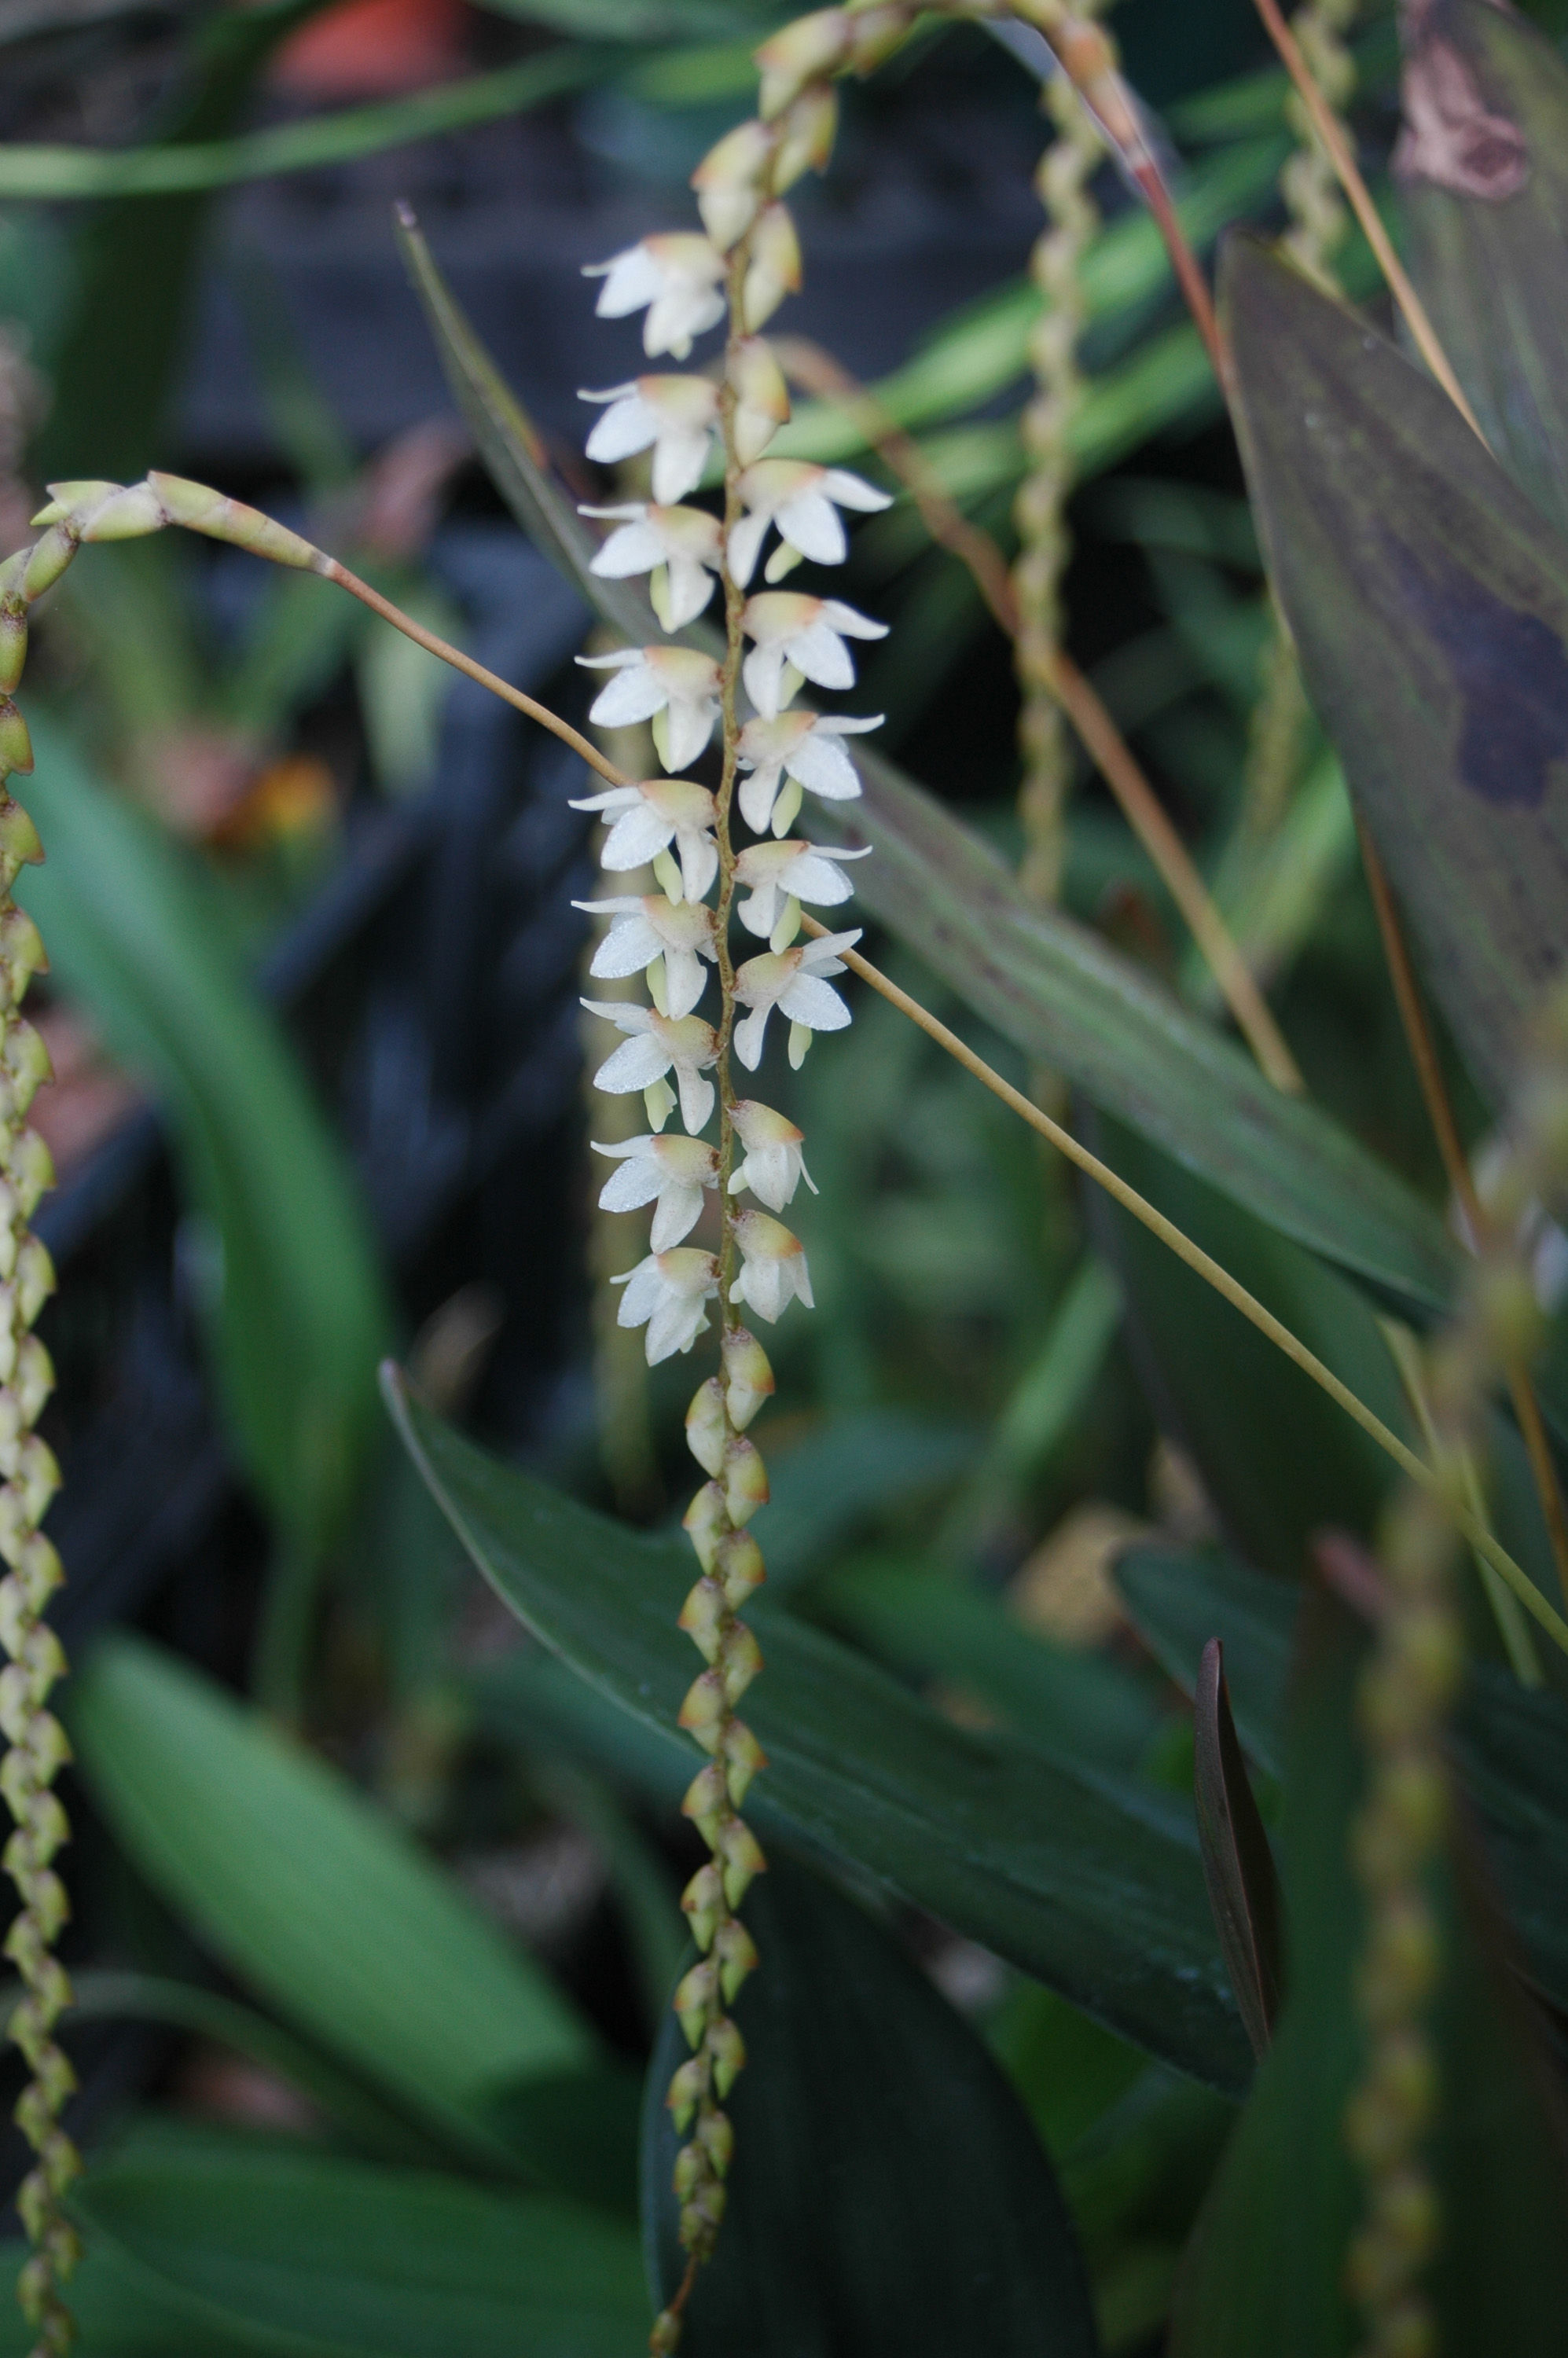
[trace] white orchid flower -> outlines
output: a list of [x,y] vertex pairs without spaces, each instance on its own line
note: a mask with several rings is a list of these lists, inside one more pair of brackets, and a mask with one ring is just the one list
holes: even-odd
[[646,308],[643,345],[651,358],[666,352],[683,362],[689,354],[694,339],[723,318],[726,302],[719,282],[724,277],[725,262],[706,236],[692,232],[650,235],[602,264],[584,265],[583,275],[605,279],[595,306],[598,317],[622,318]]
[[835,850],[830,853],[800,838],[751,845],[739,854],[735,867],[736,881],[751,891],[738,910],[741,924],[753,935],[768,940],[773,949],[784,949],[798,929],[800,902],[832,906],[849,899],[854,887],[837,862],[869,856],[869,847],[855,851]]
[[717,1185],[719,1165],[718,1149],[697,1139],[673,1134],[647,1135],[607,1144],[590,1141],[594,1152],[616,1159],[620,1166],[610,1175],[598,1199],[600,1209],[625,1213],[655,1203],[649,1241],[654,1255],[680,1243],[695,1225],[701,1212],[704,1190]]
[[776,953],[769,952],[744,962],[735,976],[736,999],[753,1011],[736,1025],[732,1038],[736,1053],[748,1070],[755,1070],[761,1061],[768,1017],[776,1006],[791,1020],[789,1059],[796,1069],[804,1060],[813,1033],[847,1028],[851,1019],[848,1006],[824,978],[845,971],[838,953],[860,939],[860,928],[844,933],[821,936]]
[[658,646],[622,649],[605,655],[576,657],[583,667],[611,669],[615,675],[590,707],[589,719],[607,728],[652,719],[654,744],[668,772],[676,773],[699,757],[708,745],[719,715],[719,665],[713,658],[684,646]]
[[889,507],[892,498],[849,471],[784,459],[764,459],[741,473],[738,488],[749,513],[730,534],[728,546],[731,573],[742,586],[751,581],[769,524],[776,524],[782,543],[770,560],[764,577],[771,582],[779,579],[800,557],[830,566],[845,561],[849,542],[838,510],[842,507],[871,514]]
[[592,561],[591,570],[599,577],[620,579],[650,573],[650,598],[660,624],[672,634],[697,617],[708,604],[721,562],[721,530],[717,519],[702,510],[683,505],[637,503],[579,508],[579,514],[616,522],[619,527],[609,535]]
[[717,804],[709,790],[689,780],[671,778],[643,781],[609,789],[571,802],[572,808],[600,813],[611,828],[600,855],[600,864],[607,872],[631,871],[653,861],[673,843],[680,866],[680,879],[686,898],[697,902],[705,897],[718,871],[718,849],[712,830],[717,823]]
[[657,971],[649,979],[660,1012],[676,1019],[688,1015],[700,999],[706,983],[701,959],[716,960],[713,912],[699,901],[672,902],[663,894],[572,903],[585,913],[611,914],[615,921],[595,952],[589,972],[598,979],[620,978],[662,967],[662,982]]
[[585,449],[589,459],[609,465],[652,448],[652,489],[654,501],[667,505],[680,501],[701,481],[719,420],[719,387],[701,376],[661,374],[644,376],[602,392],[581,391],[579,397],[590,403],[609,405],[590,433]]
[[779,1113],[756,1100],[740,1100],[731,1108],[731,1120],[746,1153],[732,1172],[728,1187],[731,1194],[746,1188],[774,1211],[785,1208],[802,1178],[814,1195],[817,1191],[803,1161],[804,1132]]
[[[882,716],[862,719],[787,710],[771,718],[750,719],[741,732],[738,759],[743,775],[738,791],[741,811],[753,832],[784,835],[800,806],[803,787],[827,801],[859,798],[862,791],[860,777],[838,740],[847,735],[869,731],[881,725]],[[781,794],[781,783],[786,776],[790,783]]]
[[806,1258],[798,1238],[765,1212],[742,1211],[734,1221],[735,1238],[743,1263],[730,1289],[730,1301],[746,1303],[770,1324],[776,1321],[792,1298],[798,1297],[806,1308],[814,1307]]
[[762,717],[774,719],[802,677],[827,688],[847,688],[854,685],[855,668],[844,638],[881,639],[889,627],[864,616],[842,601],[784,591],[765,591],[749,599],[743,611],[743,629],[754,644],[741,668],[747,691]]
[[650,1367],[677,1353],[687,1353],[708,1324],[704,1305],[718,1291],[719,1266],[715,1256],[689,1247],[652,1253],[632,1270],[610,1280],[626,1288],[619,1307],[617,1324],[626,1329],[646,1325],[645,1352]]
[[582,1005],[629,1035],[594,1075],[594,1086],[611,1095],[652,1090],[673,1069],[676,1075],[682,1117],[687,1133],[695,1136],[706,1126],[712,1113],[715,1089],[702,1075],[717,1062],[718,1038],[711,1025],[695,1015],[673,1018],[632,1001],[598,1002],[584,999]]

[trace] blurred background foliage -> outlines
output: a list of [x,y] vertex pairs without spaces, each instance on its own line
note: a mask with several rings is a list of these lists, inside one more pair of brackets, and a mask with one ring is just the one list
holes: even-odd
[[[70,1955],[81,1995],[76,2133],[106,2156],[82,2201],[92,2245],[80,2307],[89,2351],[629,2351],[645,2323],[634,2221],[641,2074],[677,1965],[680,1775],[643,1723],[527,1641],[480,1581],[398,1447],[373,1392],[395,1350],[429,1400],[497,1454],[654,1536],[687,1477],[685,1361],[646,1374],[595,1306],[595,1278],[643,1249],[594,1214],[575,1006],[587,828],[567,807],[579,775],[320,583],[174,538],[90,551],[38,631],[33,703],[46,867],[26,889],[53,960],[42,1024],[56,1064],[38,1116],[61,1188],[42,1219],[61,1272],[46,1333],[79,1756]],[[448,396],[387,217],[411,197],[435,254],[570,480],[587,489],[576,387],[626,374],[625,341],[591,318],[579,266],[682,220],[687,175],[747,108],[762,0],[0,0],[0,533],[18,546],[42,481],[151,464],[212,481],[308,529],[398,602],[579,718],[572,657],[591,619],[519,538]],[[1227,1543],[1259,1574],[1293,1578],[1310,1532],[1330,1520],[1368,1532],[1389,1468],[1357,1434],[1185,1271],[1101,1206],[889,1007],[871,999],[790,1085],[819,1192],[804,1218],[818,1309],[785,1323],[766,1553],[802,1694],[871,1660],[904,1694],[910,1760],[961,1760],[962,1731],[989,1729],[1021,1782],[1116,1778],[1141,1795],[1151,1839],[1191,1846],[1192,1724],[1177,1643],[1117,1586],[1119,1553],[1184,1550],[1212,1572]],[[1442,1174],[1411,1074],[1333,753],[1314,732],[1271,832],[1249,832],[1242,786],[1271,625],[1232,432],[1149,224],[1108,167],[1087,273],[1090,384],[1076,432],[1069,643],[1144,763],[1270,993],[1315,1100],[1437,1206]],[[782,321],[873,384],[953,495],[1003,542],[1019,471],[1040,91],[975,27],[931,25],[886,72],[848,94],[839,157],[802,200],[808,294]],[[875,1924],[806,1882],[771,1939],[829,1980],[846,1956],[864,2010],[935,2041],[930,2104],[979,2146],[1033,2125],[1085,2257],[1108,2353],[1162,2347],[1174,2270],[1235,2105],[1234,2055],[1152,2058],[1092,1970],[1022,1968],[931,1908],[880,1902]],[[906,499],[858,535],[846,594],[895,624],[854,703],[889,717],[880,741],[1013,860],[1016,712],[1010,649]],[[1130,78],[1169,132],[1193,238],[1278,222],[1284,81],[1247,0],[1121,0],[1115,27]],[[1411,1423],[1378,1323],[1381,1303],[1155,1147],[1087,1112],[1101,1150],[1321,1350],[1399,1430]],[[1069,818],[1067,908],[1197,1014],[1218,1020],[1179,917],[1108,796],[1085,772]],[[905,2190],[909,2313],[886,2346],[968,2347],[940,2325],[959,2192],[936,2175]],[[1371,163],[1384,163],[1398,122],[1390,10],[1358,26],[1356,124]],[[871,946],[1011,1079],[1026,1060],[890,937]],[[1545,1561],[1511,1428],[1499,1441],[1497,1526],[1535,1570]],[[841,415],[807,403],[790,448],[869,461]],[[827,1801],[779,1803],[781,1844],[831,1849]],[[766,2144],[769,2098],[803,2103],[784,2051],[744,2093]],[[1487,1119],[1444,1047],[1465,1134]],[[897,2061],[863,2039],[868,2106]],[[733,2241],[770,2282],[754,2218]],[[1369,257],[1347,250],[1347,283],[1370,295]]]

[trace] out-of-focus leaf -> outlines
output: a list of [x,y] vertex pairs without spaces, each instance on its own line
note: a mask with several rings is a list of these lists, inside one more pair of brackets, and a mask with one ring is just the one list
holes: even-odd
[[[1364,1782],[1354,1703],[1366,1636],[1336,1601],[1315,1589],[1306,1607],[1292,1703],[1283,1852],[1287,1862],[1289,1991],[1274,2039],[1209,2195],[1179,2285],[1171,2348],[1177,2358],[1344,2358],[1361,2342],[1344,2279],[1346,2247],[1364,2204],[1364,2182],[1345,2141],[1344,2113],[1366,2051],[1353,1990],[1365,1935],[1364,1909],[1349,1860],[1349,1832]],[[1439,2116],[1431,2155],[1442,2208],[1442,2237],[1429,2276],[1443,2346],[1453,2351],[1496,2349],[1542,2358],[1559,2350],[1568,2296],[1568,2173],[1545,2079],[1478,1891],[1463,1866],[1444,1875],[1444,1972],[1437,2004]]]
[[[1400,149],[1400,193],[1413,277],[1435,328],[1494,453],[1557,530],[1568,530],[1568,72],[1559,49],[1522,18],[1478,0],[1441,0],[1411,24],[1405,68],[1407,129]],[[1446,99],[1444,156],[1433,154],[1432,101],[1438,84]]]
[[898,1669],[970,1691],[1020,1733],[1065,1758],[1125,1769],[1137,1765],[1162,1715],[1157,1699],[1133,1675],[1106,1656],[1057,1645],[1011,1619],[997,1600],[948,1573],[890,1556],[872,1556],[838,1565],[811,1589],[810,1607],[865,1643]]
[[503,2162],[506,2148],[485,2120],[485,2105],[512,2083],[581,2067],[593,2058],[593,2039],[541,1971],[506,1942],[392,1823],[324,1763],[199,1674],[143,1641],[122,1636],[101,1644],[73,1688],[70,1725],[98,1805],[146,1878],[201,1932],[232,1968],[305,2030],[470,2154]]
[[845,1413],[769,1459],[770,1498],[766,1548],[770,1597],[775,1600],[821,1570],[832,1552],[867,1515],[913,1505],[957,1473],[974,1453],[975,1436],[964,1429],[888,1408]]
[[1206,1880],[1232,1985],[1255,2052],[1261,2058],[1269,2047],[1281,1994],[1279,1902],[1276,1874],[1265,1828],[1250,1790],[1230,1709],[1219,1639],[1208,1639],[1201,1658],[1195,1704],[1195,1799]]
[[[843,831],[877,852],[856,874],[860,903],[914,947],[960,995],[1034,1062],[1064,1073],[1094,1101],[1140,1130],[1271,1225],[1412,1302],[1434,1305],[1447,1299],[1456,1257],[1437,1219],[1403,1184],[1305,1101],[1274,1091],[1245,1054],[1184,1012],[1143,973],[1085,927],[1026,903],[1000,859],[935,801],[862,744],[856,751],[867,790],[862,803],[824,806],[819,822],[832,827],[834,809],[851,813]],[[593,577],[583,525],[542,467],[539,441],[445,286],[421,238],[406,231],[406,250],[454,393],[500,492],[531,537],[575,579],[608,624],[633,643],[647,643],[657,628],[632,585]]]
[[[1081,2259],[1050,2166],[1020,2104],[979,2039],[916,1967],[860,1910],[817,1879],[779,1859],[744,1910],[764,1961],[735,2006],[748,2062],[729,2100],[737,2151],[719,2249],[692,2292],[682,2346],[695,2358],[1095,2358],[1098,2343]],[[685,2267],[671,2178],[677,2142],[663,2094],[687,2048],[672,2016],[653,2052],[645,2116],[643,2202],[651,2273],[661,2301],[672,2297]]]
[[[187,2308],[118,2252],[93,2238],[70,2282],[69,2302],[79,2333],[78,2346],[89,2358],[254,2358],[258,2346],[254,2339],[241,2330],[228,2330],[211,2319],[193,2320]],[[32,2358],[38,2338],[13,2299],[0,2304],[0,2358]],[[0,2243],[0,2275],[13,2284],[30,2250],[24,2242]]]
[[128,2261],[146,2293],[166,2302],[173,2329],[164,2348],[172,2353],[220,2333],[244,2349],[297,2353],[297,2358],[633,2358],[644,2345],[649,2311],[633,2230],[557,2200],[494,2193],[448,2176],[381,2169],[282,2144],[173,2126],[143,2130],[92,2172],[77,2198],[92,2240]]
[[[1558,2007],[1568,2013],[1568,1704],[1551,1691],[1523,1689],[1510,1671],[1496,1662],[1474,1661],[1455,1715],[1452,1739],[1461,1782],[1478,1813],[1486,1852],[1532,1977]],[[1283,1764],[1286,1680],[1302,1593],[1299,1585],[1261,1576],[1227,1557],[1141,1544],[1123,1552],[1115,1576],[1135,1625],[1170,1675],[1192,1695],[1206,1636],[1217,1631],[1223,1639],[1230,1688],[1242,1742],[1260,1766],[1277,1775]]]
[[[1123,1283],[1130,1343],[1157,1414],[1188,1452],[1226,1528],[1248,1559],[1284,1574],[1300,1574],[1312,1534],[1330,1521],[1369,1531],[1393,1472],[1387,1458],[1333,1402],[1223,1299],[1109,1199],[1095,1198],[1091,1212]],[[1397,1432],[1405,1430],[1406,1412],[1395,1372],[1370,1306],[1354,1285],[1117,1124],[1100,1123],[1097,1139],[1105,1159],[1243,1283]]]
[[1424,949],[1426,971],[1477,1079],[1498,1101],[1505,1093],[1522,1024],[1568,947],[1568,548],[1506,476],[1436,385],[1368,328],[1250,240],[1232,239],[1222,273],[1248,465],[1273,580],[1300,651],[1306,684]]
[[[750,1612],[767,1663],[746,1704],[770,1764],[748,1801],[748,1815],[857,1865],[1064,1994],[1129,2039],[1227,2090],[1246,2084],[1247,2050],[1208,1918],[1190,1815],[1173,1798],[1107,1771],[1077,1769],[1020,1740],[960,1728],[936,1715],[867,1660],[760,1599]],[[393,1378],[388,1402],[406,1445],[487,1580],[528,1628],[597,1691],[695,1762],[697,1756],[673,1731],[696,1660],[675,1623],[694,1574],[685,1541],[643,1537],[589,1511],[473,1447],[419,1406]]]
[[32,722],[38,766],[27,797],[49,849],[45,866],[28,872],[18,894],[38,923],[59,977],[84,1003],[118,1056],[149,1076],[166,1103],[190,1195],[210,1225],[211,1280],[204,1304],[221,1389],[245,1467],[276,1520],[308,1554],[340,1531],[374,1423],[374,1369],[392,1322],[369,1231],[342,1158],[271,1017],[238,971],[200,882],[168,838],[93,781],[60,728],[41,718]]
[[759,7],[730,0],[481,0],[481,4],[495,14],[546,27],[577,39],[621,44],[635,40],[669,46],[683,41],[709,41],[749,29],[754,44],[781,18],[778,8]]

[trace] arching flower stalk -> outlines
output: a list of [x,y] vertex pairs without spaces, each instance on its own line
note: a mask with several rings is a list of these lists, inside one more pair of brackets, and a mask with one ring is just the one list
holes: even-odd
[[[769,1497],[766,1466],[748,1430],[774,1381],[749,1321],[774,1322],[792,1301],[813,1303],[806,1255],[783,1214],[806,1174],[800,1130],[763,1101],[736,1096],[734,1066],[759,1069],[773,1011],[788,1020],[788,1058],[798,1065],[817,1031],[840,1028],[850,1013],[831,982],[856,932],[800,942],[801,905],[838,906],[852,891],[846,856],[790,833],[806,793],[842,800],[861,791],[843,739],[869,723],[829,720],[795,708],[803,683],[842,689],[855,679],[850,643],[883,630],[843,602],[775,587],[803,557],[831,565],[848,554],[840,513],[886,505],[884,495],[845,471],[792,465],[763,455],[789,409],[782,373],[761,330],[800,276],[799,244],[783,196],[805,169],[827,162],[837,109],[825,72],[766,82],[764,114],[722,139],[694,176],[705,233],[648,240],[606,265],[600,310],[613,317],[645,308],[644,348],[678,353],[723,314],[727,337],[716,389],[706,397],[680,379],[646,380],[614,395],[588,445],[600,458],[653,448],[655,504],[616,507],[598,568],[626,578],[645,574],[660,624],[672,633],[703,611],[718,581],[725,633],[722,657],[662,644],[588,659],[611,674],[589,714],[602,725],[648,718],[666,775],[584,797],[609,827],[600,859],[612,876],[651,860],[659,892],[585,904],[613,920],[592,962],[599,976],[644,975],[652,1003],[585,1001],[623,1034],[594,1076],[600,1090],[643,1094],[648,1131],[607,1141],[602,1206],[653,1207],[647,1256],[618,1275],[621,1324],[643,1328],[650,1365],[690,1350],[718,1313],[720,1368],[697,1387],[687,1416],[688,1444],[706,1477],[684,1517],[699,1570],[680,1619],[703,1660],[679,1716],[707,1757],[682,1804],[711,1854],[682,1897],[699,1956],[674,1997],[690,2050],[667,2094],[681,2142],[674,2171],[687,2274],[653,2331],[654,2351],[674,2350],[696,2273],[715,2248],[734,2140],[724,2104],[745,2052],[730,2008],[759,1957],[738,1911],[764,1858],[741,1809],[764,1756],[737,1708],[762,1662],[741,1610],[765,1574],[752,1520]],[[718,435],[725,481],[721,520],[677,502],[696,486],[697,436]],[[678,774],[702,757],[716,731],[721,747],[716,789]],[[870,21],[830,11],[839,49]],[[717,1230],[708,1243],[687,1241],[707,1217]],[[735,923],[755,952],[736,957]]]
[[1073,741],[1054,689],[1054,662],[1063,634],[1063,584],[1072,548],[1065,514],[1074,479],[1070,433],[1086,389],[1078,352],[1086,314],[1081,266],[1100,219],[1087,185],[1106,151],[1101,133],[1065,71],[1056,70],[1046,84],[1044,103],[1056,129],[1037,168],[1036,187],[1049,220],[1031,255],[1031,276],[1044,305],[1028,341],[1035,389],[1020,419],[1027,468],[1012,508],[1020,546],[1012,577],[1018,620],[1014,657],[1022,698],[1018,735],[1023,765],[1018,802],[1024,844],[1019,879],[1032,899],[1053,903],[1059,894],[1064,851],[1065,811],[1075,763]]
[[1444,1843],[1452,1808],[1444,1728],[1464,1663],[1463,1630],[1454,1588],[1457,1529],[1485,1442],[1487,1401],[1508,1368],[1527,1364],[1547,1337],[1547,1320],[1536,1294],[1528,1241],[1541,1207],[1559,1215],[1568,1188],[1568,995],[1558,990],[1537,1022],[1514,1101],[1506,1156],[1489,1191],[1487,1229],[1465,1280],[1455,1321],[1428,1354],[1424,1388],[1434,1439],[1435,1487],[1406,1484],[1390,1506],[1379,1539],[1382,1576],[1376,1642],[1363,1676],[1357,1710],[1370,1763],[1366,1798],[1355,1828],[1352,1855],[1368,1917],[1357,1998],[1366,2039],[1365,2069],[1346,2112],[1346,2136],[1366,2180],[1366,2215],[1348,2253],[1347,2287],[1363,2314],[1363,2358],[1437,2351],[1436,2318],[1421,2279],[1440,2239],[1442,2221],[1427,2152],[1440,2097],[1432,2017],[1443,1969],[1442,1935],[1427,1872]]
[[[1309,710],[1293,650],[1277,611],[1260,664],[1260,688],[1253,714],[1241,803],[1241,842],[1249,849],[1270,842],[1286,814],[1300,771]],[[1282,248],[1309,277],[1328,294],[1339,292],[1334,260],[1347,233],[1348,218],[1333,165],[1298,93],[1292,89],[1286,102],[1286,118],[1299,143],[1282,168],[1279,187],[1292,221]],[[1358,0],[1307,0],[1292,19],[1294,33],[1325,98],[1339,114],[1356,90],[1356,66],[1343,38],[1357,15]]]

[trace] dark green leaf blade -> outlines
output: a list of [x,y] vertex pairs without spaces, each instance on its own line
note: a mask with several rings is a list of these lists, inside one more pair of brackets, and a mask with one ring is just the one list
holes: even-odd
[[340,1531],[374,1424],[374,1372],[393,1323],[373,1240],[341,1152],[315,1106],[281,1032],[238,969],[197,878],[149,823],[95,782],[60,727],[43,716],[31,721],[38,766],[27,796],[48,847],[45,866],[27,871],[18,895],[38,921],[58,976],[88,1007],[114,1051],[163,1093],[190,1194],[213,1225],[222,1271],[207,1314],[220,1385],[247,1471],[278,1521],[309,1552]]
[[[1095,1103],[1116,1114],[1285,1233],[1411,1303],[1434,1306],[1447,1300],[1457,1261],[1441,1224],[1407,1186],[1311,1105],[1274,1090],[1242,1051],[1190,1015],[1133,964],[1069,917],[1026,903],[999,856],[864,742],[855,755],[866,785],[862,802],[824,806],[816,823],[878,852],[856,874],[862,905],[908,942],[957,993],[1032,1060],[1065,1073]],[[405,222],[405,251],[454,393],[499,490],[525,530],[577,582],[595,611],[633,644],[660,635],[640,592],[590,573],[592,546],[569,503],[541,465],[541,443],[444,283],[418,232]],[[711,646],[700,624],[681,636]]]
[[[1246,2085],[1249,2059],[1210,1922],[1189,1812],[1135,1779],[1073,1768],[1019,1740],[961,1729],[934,1713],[863,1658],[783,1613],[753,1609],[767,1669],[748,1696],[747,1714],[770,1758],[747,1813],[864,1869],[1054,1987],[1128,2039],[1227,2092]],[[675,1622],[693,1575],[686,1541],[646,1539],[579,1506],[474,1448],[414,1401],[393,1377],[388,1401],[405,1443],[486,1578],[528,1628],[599,1693],[696,1761],[673,1727],[696,1660]]]
[[1201,1658],[1195,1706],[1195,1801],[1205,1873],[1221,1946],[1248,2034],[1260,2059],[1267,2051],[1279,2006],[1281,1985],[1279,1907],[1276,1874],[1267,1835],[1249,1783],[1227,1692],[1221,1641],[1210,1638]]
[[121,1636],[101,1644],[72,1688],[70,1728],[97,1802],[135,1863],[168,1901],[186,1914],[239,1974],[305,2029],[470,2154],[505,2165],[505,2143],[485,2125],[485,2106],[511,2083],[588,2064],[595,2044],[565,1999],[384,1817],[325,1764],[189,1668],[141,1640]]
[[[1411,273],[1433,323],[1496,456],[1559,532],[1568,532],[1568,70],[1558,49],[1528,21],[1483,0],[1442,0],[1406,24],[1405,131],[1399,152],[1400,196]],[[1445,117],[1433,103],[1440,87],[1447,101]]]
[[[890,1938],[829,1886],[781,1858],[748,1898],[746,1915],[763,1961],[735,2006],[748,2061],[726,2105],[735,2124],[736,2154],[719,2250],[692,2291],[682,2345],[691,2358],[1094,2358],[1098,2344],[1083,2267],[1052,2169],[1020,2103],[978,2038]],[[672,2015],[656,2044],[649,2072],[644,2131],[643,2209],[651,2270],[661,2301],[672,2297],[685,2266],[671,2180],[677,2142],[663,2094],[687,2048]]]
[[1253,241],[1231,236],[1221,272],[1248,468],[1272,579],[1301,654],[1305,682],[1424,950],[1426,971],[1478,1082],[1500,1102],[1525,1021],[1568,946],[1568,548],[1498,466],[1435,384],[1385,341]]
[[633,2230],[563,2201],[490,2192],[450,2176],[388,2169],[276,2143],[173,2127],[144,2129],[91,2174],[79,2199],[91,2237],[129,2264],[146,2293],[162,2297],[183,2329],[164,2346],[183,2351],[186,2336],[228,2335],[241,2347],[320,2358],[635,2358],[645,2343],[649,2310]]

